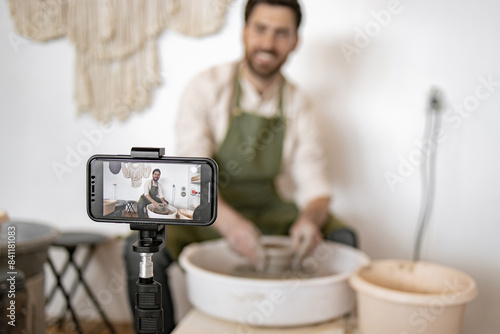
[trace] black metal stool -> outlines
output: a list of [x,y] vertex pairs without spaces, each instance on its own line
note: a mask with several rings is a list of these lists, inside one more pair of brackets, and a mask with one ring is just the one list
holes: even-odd
[[[85,280],[83,275],[97,246],[108,239],[104,236],[99,234],[89,233],[62,233],[60,237],[53,242],[50,246],[64,248],[68,254],[68,258],[66,262],[59,273],[49,255],[48,262],[50,267],[55,276],[57,284],[51,290],[46,300],[46,304],[49,304],[54,296],[58,288],[61,291],[66,302],[66,307],[63,311],[57,322],[61,328],[67,311],[69,311],[77,332],[82,333],[81,327],[76,315],[76,313],[71,304],[71,299],[75,293],[77,286],[81,284],[107,327],[111,333],[115,333],[114,329],[103,311]],[[71,289],[67,292],[62,283],[62,279],[71,264],[76,270],[77,274],[77,278],[72,284]],[[75,251],[80,247],[86,247],[87,251],[81,265],[77,264],[74,257]]]
[[125,214],[129,217],[134,217],[134,214],[138,214],[137,213],[134,208],[134,204],[135,206],[137,202],[133,200],[129,200],[128,202],[127,200],[126,206],[125,208],[126,212]]

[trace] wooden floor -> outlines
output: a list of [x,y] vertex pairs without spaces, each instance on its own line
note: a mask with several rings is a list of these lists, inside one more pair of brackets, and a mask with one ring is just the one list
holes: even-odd
[[[111,332],[104,324],[100,323],[81,323],[80,325],[82,329],[82,334],[110,334]],[[61,328],[54,326],[47,327],[46,334],[69,334],[78,333],[72,323],[66,321]],[[112,324],[116,334],[135,334],[132,324]]]

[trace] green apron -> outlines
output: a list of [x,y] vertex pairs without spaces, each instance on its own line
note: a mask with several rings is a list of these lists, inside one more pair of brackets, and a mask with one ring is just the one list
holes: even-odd
[[[153,200],[159,203],[161,203],[161,199],[158,196],[158,185],[154,185],[152,179],[151,182],[151,187],[149,193],[149,194]],[[145,206],[145,207],[152,203],[142,194],[139,200],[139,203]]]
[[[286,124],[283,109],[283,83],[280,88],[279,111],[275,117],[269,118],[263,117],[251,112],[241,110],[240,105],[241,89],[238,78],[236,78],[235,97],[235,104],[230,116],[230,120],[225,139],[213,158],[219,165],[219,195],[233,208],[256,225],[264,235],[287,235],[291,226],[298,216],[299,210],[294,203],[283,201],[278,194],[275,185],[275,178],[280,173]],[[181,226],[167,226],[167,250],[175,260],[183,247],[190,243],[203,241],[222,237],[214,228]],[[322,232],[326,235],[342,225],[331,217]]]

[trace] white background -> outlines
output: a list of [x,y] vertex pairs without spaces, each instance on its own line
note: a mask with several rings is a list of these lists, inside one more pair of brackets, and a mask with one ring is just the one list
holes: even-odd
[[[422,136],[428,93],[432,85],[444,92],[446,106],[442,142],[438,148],[436,206],[423,245],[422,259],[461,269],[476,278],[480,295],[467,306],[463,333],[495,334],[500,330],[500,291],[498,284],[500,273],[500,223],[500,130],[500,42],[500,2],[493,0],[468,1],[462,0],[401,0],[397,13],[377,31],[373,13],[388,9],[388,1],[371,1],[303,0],[304,20],[299,47],[286,68],[287,75],[311,94],[330,120],[328,141],[335,180],[333,211],[359,231],[362,249],[372,258],[411,258],[420,199],[417,142]],[[226,25],[220,33],[204,38],[187,37],[172,31],[164,31],[159,40],[163,85],[155,91],[152,107],[125,120],[104,127],[88,116],[78,116],[73,99],[74,46],[65,38],[42,44],[20,37],[15,31],[6,0],[0,3],[0,88],[1,114],[0,127],[1,181],[0,204],[13,218],[44,222],[63,231],[73,230],[96,231],[115,237],[127,235],[129,227],[93,223],[87,217],[85,210],[85,163],[90,155],[100,153],[128,154],[132,146],[164,146],[168,154],[174,154],[174,132],[190,130],[174,128],[180,94],[192,75],[211,65],[238,58],[242,52],[240,38],[243,8],[242,0],[235,1],[229,8]],[[95,284],[98,296],[113,320],[126,322],[129,317],[124,288],[116,277],[122,277],[120,241],[108,243],[98,250],[88,275]],[[95,135],[93,145],[60,180],[52,168],[54,162],[64,164],[70,152],[83,147],[90,133]],[[348,62],[339,45],[355,45],[356,35],[359,50]],[[405,174],[392,188],[386,179],[387,173]],[[371,35],[360,44],[359,32],[372,27]],[[480,81],[489,80],[498,83],[487,91]],[[473,99],[476,93],[491,93],[481,100]],[[458,114],[465,102],[472,111]]]

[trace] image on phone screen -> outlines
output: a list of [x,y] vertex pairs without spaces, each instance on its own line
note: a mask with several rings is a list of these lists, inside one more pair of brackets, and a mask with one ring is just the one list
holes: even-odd
[[137,161],[122,159],[114,159],[108,160],[102,158],[91,161],[90,166],[91,171],[90,214],[91,218],[98,221],[112,221],[116,222],[139,221],[147,222],[149,221],[167,224],[172,221],[207,223],[211,220],[214,214],[213,171],[208,164],[194,161],[190,162],[174,162],[167,160]]

